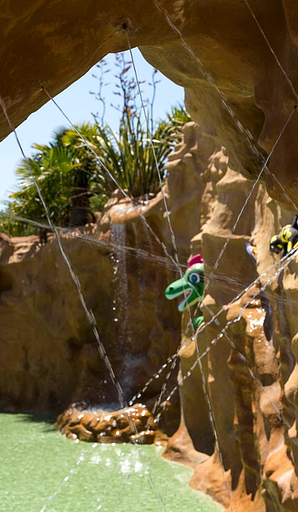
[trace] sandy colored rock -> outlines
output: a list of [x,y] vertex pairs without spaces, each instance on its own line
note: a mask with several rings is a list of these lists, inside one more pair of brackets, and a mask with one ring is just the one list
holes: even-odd
[[68,438],[87,442],[110,443],[129,442],[135,444],[150,444],[154,443],[157,427],[151,413],[141,404],[137,404],[133,407],[118,410],[111,413],[104,410],[87,411],[82,409],[82,406],[79,411],[73,403],[69,408],[58,416],[55,426],[58,430]]
[[178,429],[173,436],[169,439],[165,449],[162,455],[165,459],[180,463],[191,467],[194,469],[200,464],[204,461],[208,459],[208,455],[206,453],[200,452],[194,448],[193,442],[186,427],[183,416],[183,408],[182,413],[180,424]]
[[[267,184],[270,195],[288,205],[289,201],[278,181],[292,200],[297,202],[297,113],[293,111],[297,101],[297,21],[298,7],[293,0],[268,0],[257,3],[223,1],[220,10],[214,0],[208,3],[202,1],[184,0],[177,5],[168,0],[148,2],[141,0],[137,3],[130,0],[122,4],[111,2],[98,3],[93,0],[83,7],[78,0],[31,0],[21,7],[11,0],[1,3],[0,23],[2,42],[0,56],[2,75],[0,86],[2,100],[13,125],[17,126],[50,98],[43,88],[53,97],[81,76],[94,64],[107,54],[138,46],[147,60],[173,81],[185,88],[187,106],[194,119],[201,125],[204,134],[208,134],[227,148],[232,168],[250,178],[256,178],[262,165],[262,150],[269,153],[292,113],[292,117],[270,160],[270,172],[279,179],[277,181],[267,172]],[[0,117],[0,133],[4,138],[11,129],[3,113]]]
[[[189,465],[195,470],[190,485],[207,493],[227,507],[231,504],[236,511],[254,512],[275,509],[287,512],[297,509],[297,360],[296,339],[298,330],[297,289],[297,258],[289,259],[280,278],[279,257],[268,251],[269,238],[292,219],[293,214],[268,197],[264,184],[257,185],[248,197],[252,184],[231,169],[227,150],[209,137],[194,122],[185,126],[185,141],[176,147],[168,163],[168,176],[165,188],[173,228],[177,241],[179,260],[185,270],[189,256],[200,252],[205,261],[205,297],[200,310],[205,320],[195,335],[189,327],[189,311],[181,317],[175,301],[167,301],[164,296],[165,287],[179,276],[171,257],[174,253],[161,193],[147,203],[141,198],[137,205],[146,219],[146,225],[136,216],[128,199],[117,191],[95,224],[85,230],[95,238],[92,244],[64,235],[62,241],[82,285],[82,292],[97,321],[101,340],[123,389],[124,400],[135,404],[141,401],[147,408],[132,414],[132,419],[141,438],[151,413],[162,432],[160,438],[171,437],[165,455]],[[127,442],[134,433],[120,410],[117,393],[105,365],[99,356],[98,346],[58,251],[54,237],[41,249],[35,240],[4,240],[0,266],[3,286],[0,297],[0,356],[0,406],[7,410],[65,410],[61,417],[62,430],[70,438],[77,439],[92,432],[98,442]],[[253,243],[255,262],[248,255],[245,244]],[[96,407],[94,418],[90,418],[90,403]],[[75,433],[68,427],[73,413]],[[164,247],[152,235],[150,229],[154,230]],[[214,427],[217,441],[214,449]]]

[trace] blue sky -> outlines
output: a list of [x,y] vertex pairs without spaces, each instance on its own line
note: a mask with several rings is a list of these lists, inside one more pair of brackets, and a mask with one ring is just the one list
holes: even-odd
[[[100,112],[100,103],[91,92],[95,93],[98,89],[98,81],[93,75],[99,76],[99,69],[94,67],[83,77],[55,98],[58,104],[74,124],[79,124],[84,121],[93,120],[92,113]],[[17,128],[18,137],[27,157],[33,153],[32,143],[46,144],[50,141],[53,131],[60,126],[68,126],[67,121],[51,100],[35,113],[30,115],[26,121]],[[15,170],[22,156],[14,135],[10,134],[0,145],[1,178],[0,183],[0,206],[2,201],[8,198],[10,193],[18,188],[15,174]],[[184,90],[169,80],[159,72],[155,78],[161,82],[157,84],[156,96],[154,104],[154,119],[163,118],[173,105],[184,102]],[[105,99],[106,107],[105,121],[115,130],[117,130],[120,113],[109,104],[118,104],[120,100],[112,93],[117,90],[115,85],[116,81],[115,75],[118,71],[115,65],[115,55],[110,54],[105,59],[107,64],[105,69],[110,71],[104,75],[107,84],[103,89],[102,95]],[[139,80],[147,82],[141,85],[144,99],[151,98],[152,88],[148,84],[152,82],[152,73],[153,69],[143,58],[139,51],[135,49],[133,54]],[[125,59],[130,60],[128,51]]]

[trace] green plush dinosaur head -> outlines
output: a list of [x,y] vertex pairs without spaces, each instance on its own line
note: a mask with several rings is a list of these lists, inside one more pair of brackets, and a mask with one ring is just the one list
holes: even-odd
[[187,269],[183,277],[175,281],[168,286],[165,291],[165,295],[167,299],[171,300],[182,295],[182,299],[179,303],[178,308],[180,312],[184,311],[188,307],[193,305],[203,299],[204,285],[204,269],[203,260],[199,254],[190,259]]

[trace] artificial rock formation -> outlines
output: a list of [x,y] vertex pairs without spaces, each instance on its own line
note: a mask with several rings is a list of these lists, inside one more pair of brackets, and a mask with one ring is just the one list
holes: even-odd
[[[10,240],[2,234],[1,243],[1,314],[2,322],[0,407],[27,410],[45,410],[62,411],[69,403],[85,401],[94,405],[113,404],[119,409],[119,400],[130,400],[160,368],[177,349],[179,338],[175,329],[179,322],[179,315],[172,304],[165,303],[160,316],[161,307],[156,300],[156,290],[166,288],[168,272],[165,259],[161,254],[161,267],[155,266],[158,256],[148,228],[137,229],[133,222],[127,232],[125,225],[109,224],[108,231],[105,219],[99,238],[89,231],[89,243],[80,238],[81,233],[77,232],[74,238],[68,235],[62,237],[62,243],[73,270],[79,279],[79,286],[87,308],[95,318],[100,346],[81,302],[77,286],[72,279],[55,240],[50,238],[49,242],[41,248],[37,237]],[[153,380],[147,391],[146,400],[155,400],[166,374],[163,370],[159,381]],[[110,360],[121,386],[121,397],[111,382]],[[174,371],[168,383],[172,388],[176,383]],[[100,359],[100,347],[105,347],[107,357]],[[138,243],[146,249],[145,255],[138,251]],[[95,224],[92,229],[98,230]]]
[[129,442],[135,444],[149,444],[161,442],[161,437],[157,431],[157,427],[152,414],[141,404],[137,404],[132,407],[110,412],[98,410],[94,411],[87,411],[73,404],[68,409],[58,416],[55,426],[63,434],[70,439],[88,442],[109,443],[122,443]]
[[[172,80],[185,88],[187,107],[192,116],[202,127],[204,133],[210,135],[227,148],[231,167],[249,178],[256,178],[262,164],[262,151],[269,153],[277,141],[289,117],[293,114],[270,159],[270,172],[265,172],[269,194],[289,206],[291,200],[297,203],[298,194],[297,175],[297,148],[296,139],[298,116],[296,110],[298,82],[297,68],[298,34],[297,29],[298,7],[294,0],[280,0],[256,2],[251,0],[222,1],[184,0],[174,3],[169,0],[135,1],[129,0],[123,3],[87,1],[84,6],[77,0],[32,0],[21,6],[13,0],[0,2],[1,9],[0,24],[2,41],[0,53],[1,70],[0,89],[1,104],[14,127],[20,124],[28,115],[77,79],[106,54],[138,46],[147,60]],[[11,131],[6,116],[0,113],[0,133],[3,138]]]
[[[203,311],[206,325],[193,340],[187,329],[187,316],[183,318],[181,347],[179,331],[180,319],[174,304],[165,301],[162,291],[173,278],[175,265],[165,252],[175,254],[161,196],[133,205],[117,191],[101,218],[78,236],[63,235],[62,241],[80,283],[76,285],[70,277],[54,237],[42,248],[36,238],[11,240],[1,235],[0,252],[0,316],[1,320],[0,367],[0,406],[7,409],[62,410],[75,401],[86,401],[98,405],[115,403],[115,409],[119,409],[119,389],[112,385],[110,367],[100,357],[103,345],[121,386],[124,402],[141,394],[143,404],[162,417],[162,428],[171,436],[165,456],[183,461],[195,468],[191,485],[213,495],[227,507],[232,503],[234,510],[294,511],[297,507],[298,452],[297,447],[298,395],[297,312],[297,264],[295,258],[286,266],[281,279],[278,265],[267,271],[279,259],[268,253],[268,239],[290,220],[298,202],[297,168],[298,6],[294,0],[233,1],[167,0],[113,2],[32,0],[22,6],[12,0],[1,2],[1,23],[0,132],[3,138],[27,116],[83,74],[105,54],[139,46],[146,59],[172,80],[185,88],[186,106],[200,127],[189,124],[185,129],[185,140],[169,159],[167,183],[165,189],[180,262],[185,265],[190,253],[203,253],[207,278]],[[178,393],[161,395],[163,388],[175,390],[178,370],[170,356],[179,348],[181,366],[179,372],[181,415],[178,409]],[[100,347],[79,298],[78,287],[97,322]],[[246,255],[245,244],[249,240],[255,247],[256,264]],[[217,439],[217,449],[213,451],[214,431],[208,421],[211,407]],[[242,213],[242,208],[256,177],[261,182],[253,190]],[[79,236],[84,234],[96,240],[87,244]],[[247,294],[230,304],[245,288]],[[199,366],[196,359],[206,351]],[[147,219],[145,226],[137,210]],[[208,323],[216,312],[216,321]]]
[[[132,201],[117,190],[95,224],[62,236],[61,241],[80,285],[73,282],[53,235],[45,246],[39,246],[37,238],[13,239],[1,235],[0,273],[1,277],[0,315],[1,327],[0,407],[9,410],[55,410],[61,412],[59,426],[66,435],[92,441],[105,431],[108,440],[113,441],[112,431],[125,442],[139,442],[119,430],[117,421],[123,413],[118,402],[143,405],[134,407],[154,416],[163,435],[163,441],[170,436],[163,456],[192,466],[194,470],[191,486],[209,494],[224,505],[238,511],[293,511],[297,505],[297,363],[296,258],[290,258],[281,274],[278,257],[268,251],[268,239],[293,217],[269,197],[262,183],[255,186],[230,168],[227,150],[205,135],[195,122],[184,126],[184,141],[176,147],[167,164],[168,175],[163,195]],[[180,263],[185,266],[190,254],[202,253],[205,264],[205,297],[201,308],[205,322],[193,338],[186,312],[181,319],[174,301],[167,301],[164,294],[165,287],[178,276],[169,219],[173,230]],[[80,300],[79,289],[95,319],[100,345]],[[254,262],[247,253],[245,247],[247,240],[253,244]],[[144,425],[140,422],[136,435],[144,439]],[[171,218],[164,213],[164,196],[167,202]],[[157,436],[150,431],[146,437],[148,442]],[[174,355],[178,349],[180,365]],[[67,405],[76,402],[78,409]],[[91,418],[90,405],[95,407]]]
[[[280,510],[284,511],[297,509],[297,453],[296,449],[297,389],[296,336],[297,329],[295,303],[297,266],[295,258],[287,264],[285,270],[281,273],[277,259],[268,251],[268,238],[291,219],[291,215],[270,199],[262,185],[255,187],[229,168],[229,162],[225,150],[214,149],[200,178],[205,185],[200,204],[200,232],[191,240],[192,254],[203,253],[206,274],[205,295],[201,310],[204,314],[205,324],[199,328],[195,340],[187,330],[188,314],[184,319],[182,326],[182,344],[180,350],[181,372],[179,376],[182,414],[180,427],[168,444],[165,456],[177,461],[177,453],[196,469],[189,485],[209,494],[228,508],[239,511],[257,510],[262,511]],[[195,144],[185,152],[185,158],[175,158],[190,138],[186,132],[185,144],[172,155],[171,170],[174,174],[190,161],[189,155],[193,152],[193,162],[197,161],[197,148]],[[196,465],[193,451],[189,446],[189,436],[197,452],[212,453],[210,458]],[[252,243],[255,262],[246,254],[245,243],[248,239]],[[215,451],[211,448],[216,435]],[[208,421],[211,411],[213,425]],[[211,319],[216,313],[216,321]]]

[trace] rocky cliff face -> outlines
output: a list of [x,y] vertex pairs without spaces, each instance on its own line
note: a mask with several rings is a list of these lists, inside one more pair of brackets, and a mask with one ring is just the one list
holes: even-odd
[[[189,445],[184,451],[181,439],[190,438],[196,450],[208,453],[210,438],[215,438],[216,449],[210,458],[196,467],[191,483],[193,487],[209,493],[224,504],[237,510],[293,510],[297,507],[296,446],[297,439],[296,420],[296,359],[295,355],[296,331],[294,316],[297,267],[295,258],[287,264],[282,274],[277,259],[268,251],[268,238],[283,225],[291,221],[291,215],[269,197],[263,185],[255,186],[230,169],[228,160],[223,147],[219,151],[215,149],[206,162],[205,170],[200,176],[205,185],[201,200],[200,232],[191,240],[192,254],[203,253],[207,275],[203,307],[205,324],[198,331],[195,338],[184,331],[188,318],[183,319],[182,344],[180,348],[181,372],[179,378],[182,409],[182,420],[179,428],[168,444],[165,456],[177,459],[177,451],[189,464]],[[246,254],[245,243],[248,239],[252,243],[255,262]],[[173,170],[182,164],[173,154]],[[211,425],[207,418],[212,417]]]
[[[269,197],[263,185],[255,186],[230,168],[226,150],[204,135],[198,125],[189,122],[184,129],[184,140],[169,158],[167,183],[164,190],[175,240],[171,235],[161,192],[154,198],[142,198],[135,204],[117,190],[95,225],[87,226],[85,230],[61,234],[63,247],[80,282],[80,287],[88,309],[93,311],[101,341],[123,392],[124,402],[141,403],[157,416],[159,428],[170,437],[164,456],[190,465],[195,469],[190,485],[209,494],[232,510],[291,511],[297,507],[297,363],[296,258],[289,258],[281,275],[279,258],[268,251],[268,240],[283,225],[292,220],[292,214]],[[100,355],[101,351],[55,239],[40,248],[35,238],[10,240],[2,234],[0,264],[1,286],[0,307],[1,329],[0,407],[6,409],[56,410],[60,412],[72,402],[79,402],[81,409],[93,404],[101,409],[119,409],[118,394],[106,365]],[[165,287],[178,276],[175,262],[173,241],[183,268],[190,254],[200,253],[204,256],[206,280],[203,306],[204,322],[195,335],[188,326],[189,313],[179,314],[174,301],[167,301],[164,296]],[[247,254],[245,244],[249,240],[253,246],[254,262]],[[172,357],[178,350],[180,363]],[[82,419],[82,439],[86,438]]]
[[[10,240],[2,236],[1,273],[1,316],[2,320],[1,343],[1,407],[41,410],[61,410],[71,402],[80,401],[99,405],[118,402],[118,394],[111,382],[111,374],[99,354],[99,347],[88,319],[79,299],[79,294],[54,239],[41,248],[35,238]],[[156,247],[148,228],[141,226],[108,223],[104,220],[104,231],[97,232],[97,227],[93,226],[94,233],[83,232],[90,240],[80,239],[80,232],[76,233],[76,239],[68,235],[62,236],[63,247],[70,260],[74,272],[79,278],[81,291],[87,306],[94,314],[101,343],[106,349],[107,355],[122,386],[123,400],[128,400],[141,389],[147,381],[176,350],[179,343],[178,325],[179,315],[174,306],[163,301],[163,291],[168,281],[167,262],[160,249]],[[147,392],[147,398],[154,398],[160,386],[159,381],[153,380]],[[175,371],[170,381],[175,383]],[[116,196],[111,202],[120,202]]]
[[[121,386],[124,402],[136,396],[151,410],[157,399],[163,429],[172,436],[165,455],[192,465],[195,469],[191,485],[208,493],[235,510],[294,511],[297,507],[297,408],[298,370],[296,289],[297,285],[297,261],[291,258],[281,275],[277,258],[268,252],[268,239],[290,220],[298,204],[297,166],[298,4],[292,0],[215,2],[198,0],[109,3],[41,0],[31,0],[21,7],[14,1],[1,2],[1,20],[0,130],[2,138],[34,111],[76,79],[106,54],[138,45],[146,59],[175,82],[185,87],[186,107],[200,126],[187,125],[184,142],[169,159],[165,191],[180,262],[185,265],[190,254],[200,253],[204,256],[207,279],[203,309],[205,323],[194,338],[188,330],[187,314],[182,318],[182,342],[180,346],[180,317],[173,303],[166,302],[162,291],[176,275],[173,243],[161,195],[132,206],[129,200],[116,192],[103,216],[82,233],[62,234],[62,243],[80,280],[81,291],[97,322],[99,336]],[[1,332],[0,355],[0,402],[1,408],[63,410],[71,401],[113,406],[119,397],[111,381],[111,371],[100,357],[100,348],[78,297],[78,287],[71,278],[54,238],[41,248],[35,238],[10,240],[1,236],[0,301]],[[178,376],[181,407],[180,415],[176,387],[178,367],[171,357],[179,347],[180,367]],[[254,245],[255,264],[246,253],[244,244],[248,240]],[[252,181],[259,177],[261,182],[252,189]]]

